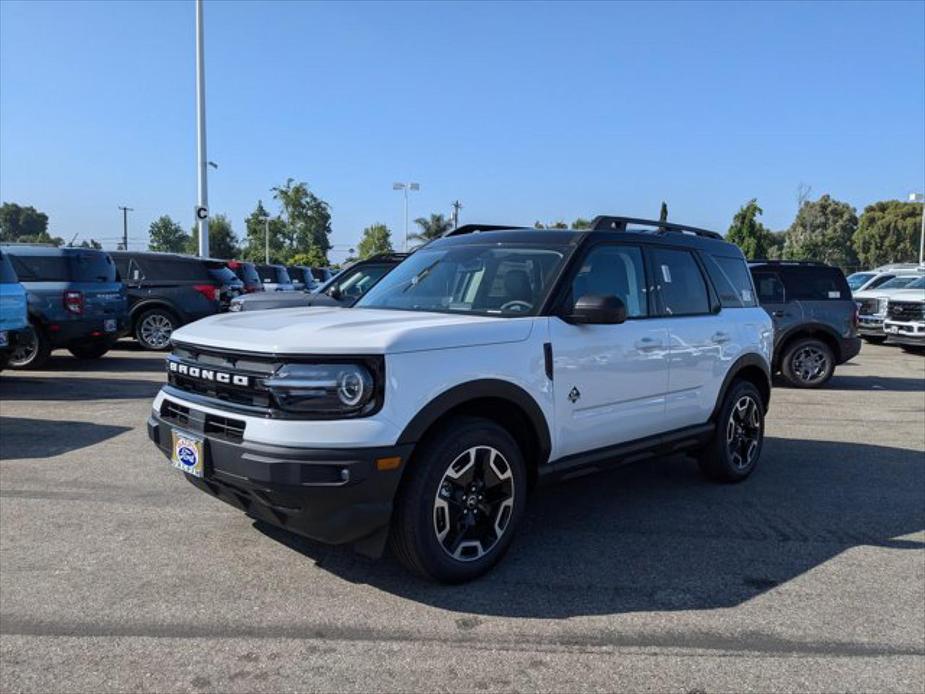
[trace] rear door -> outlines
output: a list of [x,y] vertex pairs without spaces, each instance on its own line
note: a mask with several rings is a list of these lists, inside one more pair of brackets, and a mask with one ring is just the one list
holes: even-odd
[[664,430],[674,430],[706,422],[712,410],[727,367],[728,353],[737,349],[738,336],[732,323],[722,313],[716,295],[712,292],[703,268],[693,252],[685,248],[650,247],[651,273],[654,278],[657,311],[667,328],[669,339],[668,386],[663,425]]
[[760,305],[771,316],[774,328],[775,340],[775,348],[780,337],[787,332],[789,328],[803,322],[803,309],[799,303],[789,300],[785,286],[780,274],[777,270],[761,269],[754,269],[752,274]]
[[616,295],[626,305],[628,319],[620,325],[573,325],[558,317],[549,318],[554,368],[555,423],[560,455],[565,456],[606,447],[660,433],[664,427],[665,398],[668,386],[668,331],[663,320],[653,317],[649,305],[649,287],[642,248],[629,244],[605,243],[590,248],[580,263],[560,303],[562,312],[567,314],[578,298],[588,294]]

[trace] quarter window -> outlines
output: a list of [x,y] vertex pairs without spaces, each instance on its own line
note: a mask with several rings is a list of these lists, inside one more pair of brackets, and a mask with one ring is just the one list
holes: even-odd
[[574,304],[576,300],[585,295],[611,295],[623,300],[628,317],[643,317],[647,315],[647,298],[643,258],[639,247],[619,245],[604,245],[595,248],[586,256],[578,273],[572,283],[570,304]]
[[710,312],[709,293],[702,273],[693,255],[687,251],[667,249],[653,249],[652,254],[655,276],[655,284],[659,292],[662,314],[672,316],[705,314]]

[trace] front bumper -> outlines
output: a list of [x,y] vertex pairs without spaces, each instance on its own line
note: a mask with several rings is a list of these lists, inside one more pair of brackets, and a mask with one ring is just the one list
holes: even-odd
[[858,322],[858,332],[863,336],[884,336],[883,327],[884,317],[873,315],[860,315]]
[[907,322],[890,322],[885,323],[885,333],[888,339],[888,344],[896,344],[914,346],[925,347],[925,323]]
[[[169,459],[172,452],[172,428],[190,432],[204,439],[205,463],[204,478],[198,478],[184,473],[188,480],[201,490],[243,511],[250,516],[307,537],[331,544],[358,542],[387,530],[403,466],[407,464],[413,445],[347,449],[299,448],[230,440],[225,436],[209,433],[216,427],[208,414],[190,409],[189,420],[180,426],[153,412],[147,423],[149,437]],[[383,470],[377,469],[377,461],[397,457],[402,461],[397,468]]]

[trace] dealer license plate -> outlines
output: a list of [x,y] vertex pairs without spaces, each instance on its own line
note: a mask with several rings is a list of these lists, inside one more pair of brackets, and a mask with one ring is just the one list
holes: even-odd
[[174,429],[172,433],[172,448],[171,461],[173,466],[188,474],[201,478],[204,474],[204,442],[202,438]]
[[117,319],[104,319],[104,331],[109,333],[116,332],[117,328]]

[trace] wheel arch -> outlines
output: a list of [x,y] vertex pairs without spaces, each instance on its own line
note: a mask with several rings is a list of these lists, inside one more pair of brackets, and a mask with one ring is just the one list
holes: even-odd
[[841,350],[840,337],[834,329],[823,323],[802,324],[792,329],[781,337],[775,350],[774,361],[774,368],[779,370],[782,356],[793,342],[800,339],[809,338],[821,340],[831,349],[837,362],[841,362],[842,357]]
[[735,380],[745,380],[755,385],[761,395],[765,412],[769,406],[771,391],[771,372],[768,364],[763,358],[756,354],[746,354],[736,360],[727,372],[720,389],[714,409],[710,416],[711,422],[715,420],[721,408],[730,387]]
[[491,419],[506,429],[516,440],[524,456],[531,484],[536,481],[539,466],[548,460],[551,452],[551,438],[549,425],[543,412],[536,400],[523,388],[510,382],[497,379],[482,379],[457,385],[436,396],[416,414],[404,429],[398,440],[398,444],[416,444],[442,423],[455,416],[466,415]]
[[172,314],[179,322],[181,319],[181,314],[172,303],[164,299],[156,298],[158,299],[148,299],[138,302],[131,307],[129,311],[129,323],[131,331],[135,330],[138,319],[147,310],[158,308],[166,311]]

